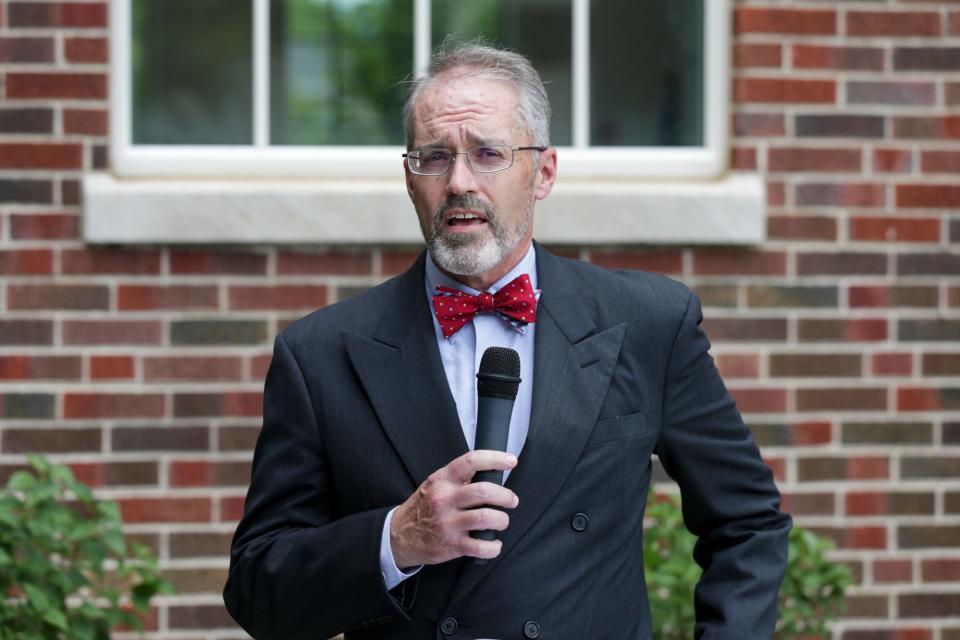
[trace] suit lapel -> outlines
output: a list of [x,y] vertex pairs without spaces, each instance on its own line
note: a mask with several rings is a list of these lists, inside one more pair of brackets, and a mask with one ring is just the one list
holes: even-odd
[[511,524],[500,536],[503,545],[500,557],[485,564],[466,563],[449,601],[453,608],[501,561],[509,561],[510,550],[548,507],[576,464],[597,418],[618,357],[625,329],[622,324],[599,332],[572,286],[560,260],[537,246],[538,284],[542,291],[538,312],[535,339],[534,389],[529,432],[516,469],[511,472],[507,484],[520,498],[519,506],[510,512]]
[[413,267],[399,278],[386,303],[382,319],[371,338],[347,331],[341,335],[349,358],[386,433],[399,455],[415,486],[419,486],[429,474],[468,451],[453,398],[442,366],[432,320],[424,289],[424,253]]

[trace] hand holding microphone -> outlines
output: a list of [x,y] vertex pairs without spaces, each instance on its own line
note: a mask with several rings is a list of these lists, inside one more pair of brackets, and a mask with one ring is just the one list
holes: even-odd
[[506,529],[510,519],[502,509],[510,509],[518,505],[519,499],[513,492],[501,485],[503,472],[516,466],[518,458],[505,452],[512,408],[519,388],[519,357],[515,350],[492,346],[484,352],[478,372],[478,411],[475,449],[434,472],[395,512],[391,523],[390,542],[396,564],[401,568],[440,563],[463,556],[488,559],[500,554],[501,542],[494,539],[494,532]]

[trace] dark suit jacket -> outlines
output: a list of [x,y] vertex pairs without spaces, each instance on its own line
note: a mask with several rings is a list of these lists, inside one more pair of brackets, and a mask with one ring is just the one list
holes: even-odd
[[789,517],[779,511],[779,494],[708,353],[698,299],[683,285],[651,273],[611,271],[554,256],[537,246],[538,278],[543,291],[537,315],[533,404],[528,439],[507,484],[519,497],[498,558],[483,565],[466,558],[428,567],[388,593],[377,560],[386,511],[404,501],[429,474],[468,450],[440,359],[423,283],[424,256],[406,273],[351,300],[316,311],[279,334],[266,383],[263,429],[256,449],[245,513],[234,538],[225,602],[232,616],[257,639],[325,638],[346,630],[348,638],[643,638],[652,637],[642,561],[642,523],[654,452],[681,488],[686,526],[700,538],[694,555],[705,570],[696,592],[697,637],[735,640],[771,638],[776,616],[776,595],[785,568]]

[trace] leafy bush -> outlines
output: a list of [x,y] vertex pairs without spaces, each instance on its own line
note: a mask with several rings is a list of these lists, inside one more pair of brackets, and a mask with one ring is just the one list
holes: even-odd
[[[686,530],[679,505],[673,498],[657,499],[651,494],[647,514],[649,519],[644,536],[644,561],[652,618],[657,637],[667,640],[690,638],[695,625],[693,592],[701,571],[692,558],[695,537]],[[775,637],[779,640],[815,636],[827,633],[827,624],[842,612],[844,593],[851,580],[849,567],[826,560],[826,553],[834,547],[832,541],[795,526],[789,534],[789,558],[785,578],[779,596],[780,616]]]
[[122,532],[119,508],[114,502],[95,499],[89,488],[75,479],[69,468],[51,464],[36,455],[29,458],[32,471],[16,471],[0,494],[0,636],[6,640],[109,640],[111,630],[122,628],[142,630],[141,616],[149,612],[150,600],[155,594],[172,592],[170,585],[160,576],[155,559],[144,545],[127,543]]

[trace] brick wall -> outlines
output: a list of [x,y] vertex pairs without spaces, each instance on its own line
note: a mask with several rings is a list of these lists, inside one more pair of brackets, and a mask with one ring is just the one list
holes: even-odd
[[[869,0],[847,2],[746,0],[735,3],[735,105],[732,161],[737,169],[767,176],[769,241],[752,249],[616,247],[571,249],[574,254],[607,266],[655,269],[686,281],[701,293],[718,363],[757,436],[798,523],[833,536],[841,548],[835,555],[853,567],[857,583],[834,639],[957,640],[960,636],[960,160],[960,3],[955,1]],[[242,638],[219,603],[229,538],[241,509],[273,333],[301,314],[357,292],[405,268],[416,252],[378,247],[239,248],[87,247],[80,239],[79,179],[83,172],[107,167],[107,2],[0,2],[0,450],[0,475],[5,477],[33,450],[71,464],[80,477],[120,503],[130,532],[154,545],[180,595],[162,601],[150,623],[159,638]]]

